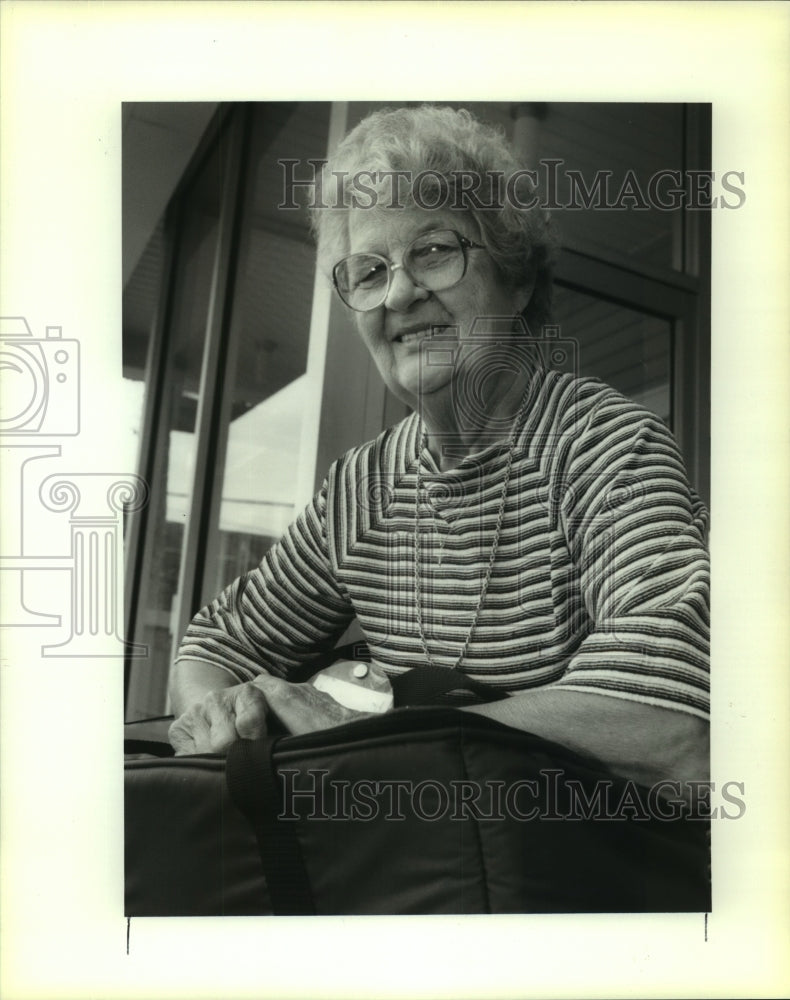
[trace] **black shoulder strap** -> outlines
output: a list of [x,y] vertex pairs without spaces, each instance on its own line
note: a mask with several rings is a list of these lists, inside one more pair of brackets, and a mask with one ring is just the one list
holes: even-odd
[[[392,680],[395,707],[435,705],[460,705],[472,703],[490,702],[507,698],[506,694],[488,685],[478,682],[455,670],[433,665],[425,665],[414,668]],[[460,696],[451,696],[449,692],[460,692]]]
[[315,911],[311,889],[296,835],[296,822],[279,818],[281,810],[281,796],[273,760],[273,752],[276,739],[266,738],[259,740],[237,740],[230,748],[226,762],[226,777],[231,798],[253,826],[257,841],[265,878],[271,899],[273,914],[278,915],[313,915]]
[[[273,913],[277,915],[309,915],[315,912],[313,897],[296,834],[296,821],[280,818],[282,796],[273,757],[276,737],[259,740],[237,740],[229,750],[226,763],[226,777],[232,799],[251,824],[256,837],[264,874],[271,897]],[[449,697],[450,692],[465,692],[467,702],[491,701],[506,697],[503,693],[472,680],[457,671],[435,666],[425,666],[411,670],[392,681],[396,707],[464,703],[462,699]]]

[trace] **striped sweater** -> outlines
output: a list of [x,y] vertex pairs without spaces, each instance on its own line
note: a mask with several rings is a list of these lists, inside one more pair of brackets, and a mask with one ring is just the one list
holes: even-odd
[[[618,697],[708,716],[708,562],[706,550],[706,510],[689,486],[675,441],[659,418],[598,381],[539,370],[529,383],[523,427],[517,436],[499,544],[486,598],[459,670],[510,694],[547,685]],[[419,419],[413,414],[372,441],[347,453],[333,464],[321,490],[257,568],[237,580],[191,621],[178,657],[205,661],[229,671],[239,682],[251,679],[264,668],[281,676],[331,647],[356,614],[374,658],[391,676],[426,662],[415,615],[415,497],[419,439]],[[473,620],[493,543],[509,446],[499,441],[464,459],[457,468],[441,473],[427,449],[422,452],[419,531],[423,629],[433,662],[453,667]]]

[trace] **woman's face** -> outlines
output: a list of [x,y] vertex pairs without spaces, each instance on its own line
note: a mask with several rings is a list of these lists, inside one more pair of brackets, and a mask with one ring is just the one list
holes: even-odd
[[[487,251],[483,249],[467,250],[468,264],[465,276],[457,285],[444,291],[431,292],[415,286],[401,268],[391,274],[391,282],[385,303],[370,312],[354,314],[357,328],[386,384],[395,395],[414,409],[420,400],[428,404],[428,396],[446,391],[457,374],[458,358],[463,365],[463,349],[456,354],[456,364],[431,363],[424,343],[438,327],[456,327],[461,341],[468,336],[476,317],[500,317],[511,319],[523,310],[529,299],[531,289],[506,287]],[[383,255],[393,263],[400,264],[405,250],[418,235],[438,229],[453,229],[474,242],[479,242],[479,236],[470,218],[465,213],[449,211],[427,211],[413,207],[403,209],[351,210],[349,214],[350,253],[373,252]]]

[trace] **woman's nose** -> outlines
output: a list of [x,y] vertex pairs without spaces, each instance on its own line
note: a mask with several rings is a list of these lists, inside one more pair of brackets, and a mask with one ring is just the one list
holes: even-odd
[[396,265],[390,271],[390,283],[384,303],[385,307],[393,311],[405,311],[414,301],[427,299],[431,292],[414,283],[402,266]]

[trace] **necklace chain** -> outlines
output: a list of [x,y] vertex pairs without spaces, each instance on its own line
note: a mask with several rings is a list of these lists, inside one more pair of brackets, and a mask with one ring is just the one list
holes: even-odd
[[[494,537],[491,548],[485,576],[474,615],[458,657],[450,669],[457,669],[464,659],[486,597],[493,570],[499,543],[509,487],[516,438],[524,416],[526,401],[525,395],[514,421],[508,448],[508,453]],[[422,615],[421,558],[420,525],[420,500],[422,484],[422,450],[428,445],[423,423],[420,417],[419,436],[419,450],[417,459],[414,524],[414,591],[418,631],[424,654],[429,665],[434,665],[428,646],[424,630]]]

